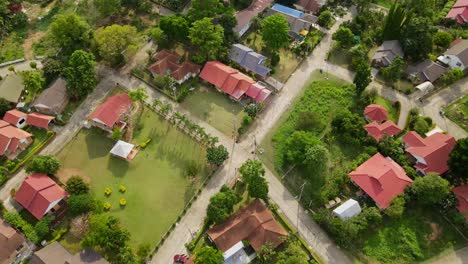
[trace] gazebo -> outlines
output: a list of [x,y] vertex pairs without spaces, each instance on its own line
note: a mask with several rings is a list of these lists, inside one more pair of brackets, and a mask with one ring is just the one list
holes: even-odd
[[111,149],[110,153],[115,156],[126,160],[132,160],[135,156],[137,152],[138,151],[134,150],[134,145],[124,141],[120,140],[114,145],[115,146]]

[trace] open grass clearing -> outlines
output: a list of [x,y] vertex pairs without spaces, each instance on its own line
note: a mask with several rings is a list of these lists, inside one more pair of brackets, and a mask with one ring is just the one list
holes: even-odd
[[400,107],[399,105],[395,107],[393,102],[383,97],[379,96],[377,96],[375,100],[375,103],[379,105],[384,107],[388,112],[388,119],[393,121],[394,123],[398,123],[399,115],[400,111]]
[[[133,160],[129,162],[110,156],[109,152],[115,142],[98,129],[82,130],[58,155],[65,169],[74,169],[90,179],[92,191],[98,199],[104,202],[110,202],[112,206],[109,213],[119,218],[132,235],[132,244],[136,246],[144,242],[154,245],[175,221],[182,211],[184,207],[198,189],[208,174],[206,166],[206,153],[204,148],[196,142],[161,118],[151,110],[145,109],[139,121],[139,129],[135,130],[133,143],[138,144],[149,138],[153,139],[145,150],[141,150]],[[187,176],[187,167],[193,164],[200,169],[196,177]],[[123,208],[118,205],[121,198],[127,199],[127,205]],[[109,197],[105,197],[104,192],[105,187],[111,188],[112,193]],[[124,193],[119,193],[119,185],[124,185],[128,190]]]
[[230,136],[237,134],[237,130],[240,126],[244,114],[242,106],[239,103],[232,100],[226,95],[219,92],[214,88],[208,87],[202,85],[186,98],[181,104],[184,108],[190,111],[195,116],[211,125],[224,134]]
[[454,122],[466,131],[468,131],[468,95],[464,95],[463,97],[455,101],[448,105],[445,109],[445,114],[448,118]]
[[334,48],[329,51],[328,58],[327,58],[329,62],[342,67],[348,69],[351,63],[351,57],[346,50],[345,50],[338,48]]

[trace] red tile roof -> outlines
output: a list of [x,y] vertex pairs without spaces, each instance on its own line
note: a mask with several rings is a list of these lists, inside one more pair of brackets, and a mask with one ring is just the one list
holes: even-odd
[[468,21],[468,0],[458,0],[452,8],[448,13],[446,17],[446,18],[450,19],[454,19],[460,24],[467,23]]
[[8,150],[14,152],[18,147],[20,140],[28,138],[32,136],[32,135],[23,130],[13,126],[9,125],[8,126],[2,127],[0,129],[0,155],[6,154],[5,153],[5,151]]
[[149,67],[149,71],[155,74],[161,75],[164,74],[170,74],[175,80],[179,81],[183,80],[186,75],[191,74],[195,74],[199,72],[201,67],[200,66],[187,61],[186,61],[179,65],[180,57],[176,53],[163,49],[155,55],[157,61]]
[[349,174],[350,178],[365,192],[374,200],[379,207],[384,209],[389,206],[393,198],[403,193],[406,186],[411,184],[413,182],[406,174],[403,168],[391,159],[392,158],[382,156],[380,153],[377,153]]
[[383,135],[393,136],[401,132],[402,131],[393,121],[389,120],[385,122],[381,124],[380,124],[376,122],[375,121],[371,123],[364,126],[364,128],[368,133],[371,136],[377,141],[379,141],[385,136]]
[[178,64],[178,68],[174,71],[171,73],[171,77],[172,77],[176,80],[182,80],[186,75],[191,74],[195,74],[199,72],[201,68],[201,66],[197,65],[187,61],[186,61],[179,65]]
[[366,107],[364,111],[364,115],[370,120],[380,122],[387,120],[388,115],[388,111],[383,107],[379,105],[375,104],[371,104]]
[[31,213],[35,217],[38,219],[41,219],[47,211],[46,211],[51,204],[64,198],[67,196],[67,192],[51,179],[47,175],[38,173],[34,173],[26,178],[16,194],[15,200]]
[[106,99],[106,101],[96,108],[96,109],[89,117],[89,119],[93,119],[98,120],[106,125],[107,127],[112,128],[117,121],[119,120],[122,115],[128,111],[132,104],[130,97],[125,93],[121,94],[115,95]]
[[2,128],[6,126],[7,126],[11,125],[9,123],[5,121],[0,119],[0,128]]
[[234,31],[238,33],[243,29],[249,24],[253,17],[257,16],[258,14],[262,12],[273,3],[273,0],[254,0],[250,6],[240,11],[236,12],[235,17],[236,15],[237,24],[234,29]]
[[316,12],[318,12],[320,8],[320,5],[317,0],[299,0],[297,4],[297,5],[301,6],[304,10],[315,13]]
[[406,151],[414,156],[423,158],[426,164],[418,162],[417,161],[416,168],[426,174],[430,172],[434,172],[440,174],[442,174],[448,171],[448,167],[447,163],[449,156],[455,145],[456,141],[454,137],[441,133],[436,133],[426,138],[420,137],[416,132],[412,131],[403,137],[403,140],[407,147]]
[[48,129],[48,126],[50,122],[51,121],[56,118],[55,117],[42,114],[38,113],[31,113],[30,115],[29,113],[26,121],[27,125]]
[[466,220],[468,220],[468,184],[466,185],[458,186],[453,188],[452,190],[456,196],[458,200],[458,202],[457,209],[458,209],[460,213],[464,215]]
[[20,111],[16,109],[13,109],[6,112],[3,118],[3,120],[11,124],[16,126],[18,122],[21,118],[27,118],[27,114]]
[[246,95],[257,102],[262,102],[270,95],[271,91],[257,83],[251,78],[235,69],[216,61],[211,61],[206,63],[199,77],[212,84],[225,93],[229,94],[233,98],[237,100],[241,99],[243,95]]
[[255,200],[247,206],[241,209],[222,223],[215,226],[206,232],[214,242],[219,250],[225,252],[240,241],[247,240],[255,251],[268,242],[272,243],[275,248],[282,243],[281,238],[287,236],[288,234],[276,220],[266,206],[259,199]]

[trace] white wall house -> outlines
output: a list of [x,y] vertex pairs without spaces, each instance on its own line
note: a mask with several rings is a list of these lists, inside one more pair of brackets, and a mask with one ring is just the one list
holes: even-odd
[[465,70],[468,66],[468,65],[464,65],[464,63],[455,55],[443,55],[438,57],[438,61],[439,61],[447,65],[452,69],[458,69]]
[[441,63],[448,65],[451,69],[455,69],[468,70],[468,40],[464,39],[458,39],[451,43],[451,47],[445,51],[443,55],[438,57],[438,61],[443,62]]

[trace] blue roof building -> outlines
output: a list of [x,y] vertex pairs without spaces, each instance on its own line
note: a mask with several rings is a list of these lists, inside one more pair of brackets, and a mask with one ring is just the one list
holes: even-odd
[[279,4],[275,4],[270,8],[278,12],[289,15],[296,18],[300,18],[304,16],[306,14],[298,10]]
[[[275,4],[267,11],[266,16],[270,16],[276,14],[280,14],[285,17],[289,24],[290,30],[289,35],[297,39],[301,34],[303,30],[309,31],[311,27],[314,27],[318,19],[319,18],[315,16],[310,14],[305,14],[304,12],[278,4]],[[304,38],[302,36],[298,38]]]
[[271,69],[263,65],[267,58],[264,56],[252,50],[252,49],[241,44],[233,44],[231,48],[229,56],[230,60],[234,61],[242,67],[257,74],[262,77],[267,77]]

